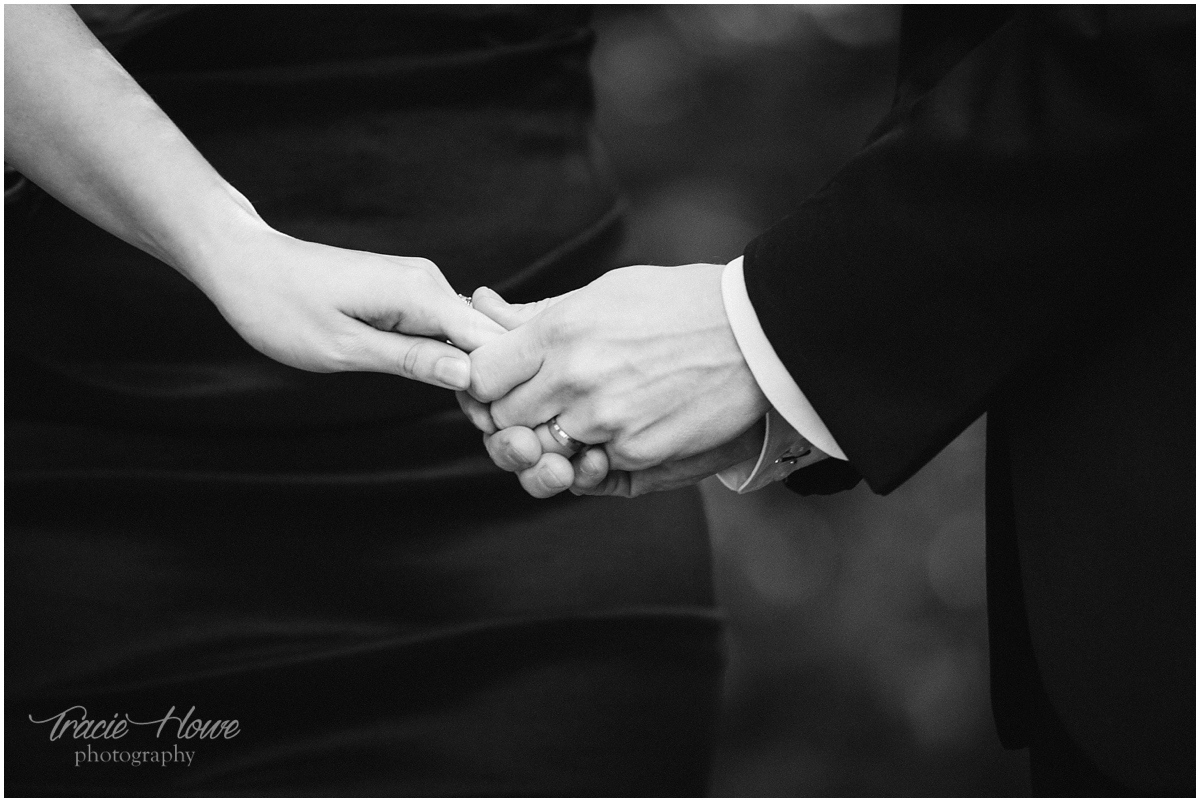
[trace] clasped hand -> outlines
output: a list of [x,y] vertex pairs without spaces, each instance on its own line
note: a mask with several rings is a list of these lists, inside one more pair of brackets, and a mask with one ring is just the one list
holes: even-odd
[[222,248],[184,273],[202,288],[236,331],[260,352],[289,366],[319,372],[352,370],[389,373],[457,390],[466,389],[470,376],[468,353],[505,332],[501,326],[465,305],[435,264],[423,258],[384,255],[335,247],[296,239],[270,228],[250,208],[230,227]]
[[[570,488],[574,493],[633,496],[692,483],[757,454],[762,440],[762,419],[769,405],[745,363],[727,319],[721,295],[721,265],[698,264],[680,267],[637,266],[615,270],[573,293],[532,304],[512,305],[485,287],[474,293],[475,308],[510,331],[472,351],[470,392],[458,394],[461,407],[484,434],[488,452],[499,467],[516,473],[527,493],[543,498]],[[554,418],[564,432],[588,445],[579,454],[557,442],[547,426]]]

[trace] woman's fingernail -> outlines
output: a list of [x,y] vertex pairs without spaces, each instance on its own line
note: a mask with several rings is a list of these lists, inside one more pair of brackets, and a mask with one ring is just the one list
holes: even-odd
[[470,384],[470,365],[466,360],[453,357],[443,357],[436,362],[434,369],[434,376],[443,383],[460,390],[466,390]]

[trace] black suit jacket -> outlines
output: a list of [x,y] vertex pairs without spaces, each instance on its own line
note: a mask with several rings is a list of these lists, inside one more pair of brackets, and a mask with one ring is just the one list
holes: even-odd
[[[982,413],[988,412],[988,558],[993,700],[1001,738],[1009,747],[1026,744],[1030,702],[1040,682],[1068,732],[1094,761],[1117,779],[1140,788],[1187,787],[1194,783],[1195,649],[1195,11],[1193,7],[939,7],[905,10],[896,104],[860,153],[793,215],[751,243],[745,254],[746,287],[767,336],[850,460],[877,493],[899,486]],[[804,470],[788,481],[803,490]]]

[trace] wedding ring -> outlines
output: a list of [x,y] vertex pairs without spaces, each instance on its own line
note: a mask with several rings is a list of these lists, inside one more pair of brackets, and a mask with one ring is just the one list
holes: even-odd
[[466,304],[468,308],[473,308],[473,297],[460,294],[457,296]]
[[582,450],[587,444],[572,437],[559,425],[556,416],[547,423],[551,435],[560,445],[575,452]]

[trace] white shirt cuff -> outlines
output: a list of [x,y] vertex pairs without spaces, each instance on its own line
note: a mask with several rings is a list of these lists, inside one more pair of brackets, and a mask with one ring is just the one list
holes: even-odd
[[783,480],[794,471],[824,459],[828,456],[815,448],[774,410],[770,410],[765,417],[765,431],[763,445],[757,458],[747,460],[718,473],[717,477],[727,488],[741,494],[756,491],[772,483]]
[[846,456],[803,393],[790,375],[763,331],[747,293],[743,272],[743,257],[737,257],[726,266],[722,275],[722,292],[725,311],[736,340],[750,370],[762,391],[777,412],[804,438],[823,453],[845,461]]

